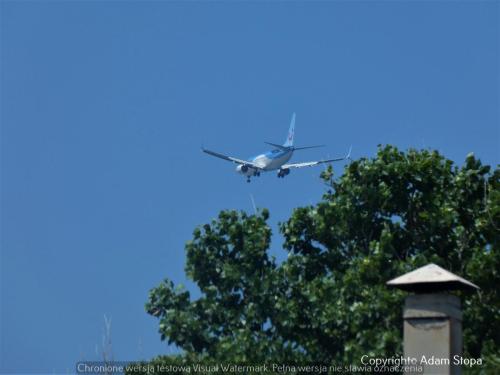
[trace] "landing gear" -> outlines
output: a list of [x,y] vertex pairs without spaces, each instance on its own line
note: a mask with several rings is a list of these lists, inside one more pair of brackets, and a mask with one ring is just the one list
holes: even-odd
[[257,169],[258,168],[249,167],[245,165],[243,165],[237,167],[237,172],[242,173],[246,178],[248,184],[251,180],[251,177],[259,177],[261,174],[261,170]]

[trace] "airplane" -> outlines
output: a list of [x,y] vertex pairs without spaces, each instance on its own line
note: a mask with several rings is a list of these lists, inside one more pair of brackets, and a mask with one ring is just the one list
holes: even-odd
[[293,155],[294,151],[320,147],[324,147],[324,145],[309,146],[301,147],[294,147],[294,139],[296,114],[293,113],[287,138],[282,146],[271,142],[263,142],[274,147],[271,151],[261,154],[247,160],[237,158],[206,149],[202,146],[202,151],[212,156],[216,157],[238,164],[235,171],[247,177],[247,182],[250,182],[251,177],[258,177],[263,172],[278,170],[277,178],[283,178],[290,173],[290,169],[316,166],[316,165],[350,159],[352,145],[345,157],[323,160],[298,163],[293,163],[287,164]]

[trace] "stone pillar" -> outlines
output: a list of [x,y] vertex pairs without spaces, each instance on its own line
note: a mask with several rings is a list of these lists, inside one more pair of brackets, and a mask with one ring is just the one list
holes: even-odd
[[423,294],[411,295],[406,298],[403,316],[404,320],[404,356],[417,359],[418,363],[422,366],[425,374],[461,374],[460,367],[453,364],[454,355],[462,356],[462,315],[459,297],[448,294],[437,293],[435,294]]
[[449,272],[434,264],[430,264],[392,280],[386,284],[394,287],[415,293],[406,297],[403,314],[404,324],[404,356],[416,359],[418,365],[422,366],[424,374],[457,375],[462,374],[460,365],[453,364],[455,356],[461,356],[463,347],[462,334],[462,314],[460,300],[457,296],[447,293],[452,290],[478,289],[477,286],[462,278]]

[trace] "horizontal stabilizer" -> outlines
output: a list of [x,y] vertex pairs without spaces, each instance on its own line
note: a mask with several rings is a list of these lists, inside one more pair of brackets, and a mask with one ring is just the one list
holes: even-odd
[[315,145],[313,146],[298,147],[294,147],[294,150],[300,150],[307,149],[316,148],[325,147],[325,145]]
[[263,142],[274,147],[281,150],[285,151],[289,149],[290,148],[280,145],[269,142]]

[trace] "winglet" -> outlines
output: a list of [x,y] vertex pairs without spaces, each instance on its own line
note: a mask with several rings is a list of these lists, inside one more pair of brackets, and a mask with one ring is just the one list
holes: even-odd
[[348,153],[345,158],[347,160],[352,160],[351,158],[352,144],[349,149]]
[[293,147],[294,140],[295,124],[296,115],[297,114],[293,113],[291,121],[290,126],[287,137],[284,144],[283,143],[283,147]]

